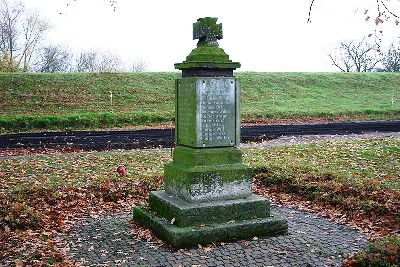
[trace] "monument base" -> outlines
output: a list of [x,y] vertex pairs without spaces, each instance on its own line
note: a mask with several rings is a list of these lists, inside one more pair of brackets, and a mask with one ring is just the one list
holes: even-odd
[[167,194],[163,191],[150,192],[149,206],[138,206],[133,209],[133,217],[134,221],[145,227],[149,228],[157,236],[173,247],[178,248],[185,248],[219,242],[225,242],[243,239],[247,239],[255,237],[273,236],[287,233],[287,220],[277,215],[271,215],[269,209],[269,203],[266,199],[253,195],[249,197],[230,200],[194,203],[189,203],[178,198]]
[[165,184],[165,191],[170,195],[175,195],[188,202],[197,202],[202,201],[204,202],[249,197],[252,192],[252,171],[250,167],[242,163],[242,152],[237,147],[209,148],[204,148],[200,149],[182,146],[177,146],[173,153],[173,162],[166,164],[164,168]]

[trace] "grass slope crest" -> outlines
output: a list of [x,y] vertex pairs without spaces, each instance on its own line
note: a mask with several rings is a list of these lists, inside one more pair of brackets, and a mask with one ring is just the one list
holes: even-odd
[[[129,126],[151,126],[169,123],[174,120],[174,80],[181,75],[177,72],[168,73],[60,73],[56,74],[38,73],[0,73],[0,133],[55,130],[76,130],[110,128],[121,128]],[[343,117],[349,119],[400,119],[400,74],[394,73],[271,73],[237,72],[236,76],[241,80],[241,111],[243,120],[252,121],[275,119],[288,119],[310,117],[332,118]]]

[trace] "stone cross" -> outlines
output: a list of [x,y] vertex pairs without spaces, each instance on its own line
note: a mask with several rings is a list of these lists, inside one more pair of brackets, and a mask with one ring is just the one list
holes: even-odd
[[203,18],[199,18],[196,23],[193,23],[193,39],[199,39],[197,46],[218,46],[218,42],[217,41],[223,38],[222,25],[221,23],[217,25],[217,18],[207,17]]

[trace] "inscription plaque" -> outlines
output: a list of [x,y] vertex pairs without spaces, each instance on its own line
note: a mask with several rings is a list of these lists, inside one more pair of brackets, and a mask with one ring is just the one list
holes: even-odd
[[179,144],[194,147],[221,147],[234,146],[239,143],[239,117],[235,114],[239,114],[239,100],[237,99],[239,95],[239,84],[235,78],[184,78],[177,81],[177,90],[176,95],[177,103],[177,124],[176,139]]

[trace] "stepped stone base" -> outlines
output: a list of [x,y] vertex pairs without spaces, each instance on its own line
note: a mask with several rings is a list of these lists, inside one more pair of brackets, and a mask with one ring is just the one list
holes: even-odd
[[248,166],[242,163],[242,153],[239,149],[234,147],[224,148],[215,148],[197,149],[181,146],[174,149],[173,162],[165,165],[164,171],[165,177],[165,189],[168,194],[178,196],[184,200],[190,202],[202,202],[215,201],[225,199],[233,199],[243,197],[247,197],[251,195],[252,171]]
[[133,219],[141,225],[150,229],[156,235],[167,243],[176,248],[184,248],[196,246],[199,244],[209,244],[214,242],[229,241],[252,238],[254,237],[273,236],[287,233],[287,220],[278,215],[270,215],[269,201],[263,198],[253,195],[249,197],[236,199],[206,202],[190,203],[183,200],[177,197],[168,195],[163,191],[156,191],[150,193],[149,203],[149,207],[138,206],[133,209]]

